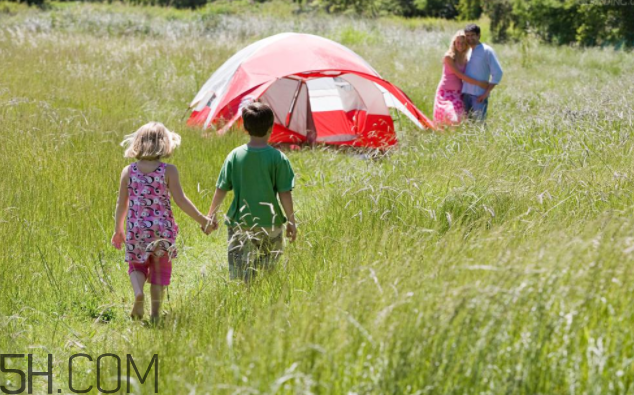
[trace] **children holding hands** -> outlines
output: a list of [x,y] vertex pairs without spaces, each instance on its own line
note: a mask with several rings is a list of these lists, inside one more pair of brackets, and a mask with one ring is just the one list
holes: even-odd
[[161,159],[169,157],[180,142],[180,136],[157,122],[150,122],[125,138],[121,145],[127,147],[124,156],[138,160],[122,170],[115,216],[115,230],[110,243],[119,250],[125,245],[125,258],[135,298],[130,316],[134,319],[142,319],[144,312],[144,282],[150,282],[151,306],[151,321],[158,321],[164,287],[170,284],[173,258],[177,256],[175,243],[179,228],[174,219],[171,207],[171,199],[208,234],[219,228],[218,209],[229,191],[234,190],[234,197],[225,219],[228,229],[228,258],[230,278],[250,282],[260,270],[272,269],[282,253],[284,226],[287,238],[293,243],[297,235],[292,196],[294,173],[287,157],[268,144],[274,121],[273,111],[267,105],[247,100],[241,106],[244,126],[251,138],[248,143],[234,149],[227,157],[220,172],[208,216],[204,216],[187,197],[181,187],[178,170],[174,165],[163,163]]

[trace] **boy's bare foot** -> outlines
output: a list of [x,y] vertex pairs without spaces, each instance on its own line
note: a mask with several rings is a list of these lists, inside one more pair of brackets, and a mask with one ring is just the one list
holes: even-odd
[[155,316],[151,315],[149,321],[150,325],[155,327],[159,325],[161,322],[161,317],[159,316]]
[[135,320],[139,320],[143,318],[144,310],[144,295],[142,294],[136,296],[132,311],[131,312],[130,317]]

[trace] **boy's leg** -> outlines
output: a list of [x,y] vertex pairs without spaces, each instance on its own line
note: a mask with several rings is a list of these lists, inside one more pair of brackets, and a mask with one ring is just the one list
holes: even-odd
[[230,277],[231,280],[239,279],[249,284],[254,278],[258,269],[258,258],[260,254],[260,247],[262,240],[262,235],[258,231],[244,230],[237,228],[229,228],[228,237],[228,254]]
[[255,266],[256,270],[269,271],[273,270],[283,251],[283,227],[266,233],[260,233],[258,236],[259,241],[257,258],[255,262]]
[[246,268],[248,261],[248,252],[246,251],[246,243],[241,230],[238,228],[228,227],[228,263],[230,280],[245,280]]

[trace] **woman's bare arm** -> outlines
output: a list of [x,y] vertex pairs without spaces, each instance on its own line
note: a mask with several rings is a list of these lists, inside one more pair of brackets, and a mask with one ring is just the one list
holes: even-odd
[[488,89],[489,81],[483,81],[477,80],[467,76],[459,70],[455,64],[455,61],[448,56],[445,56],[444,61],[445,65],[447,65],[459,79],[466,82],[471,84],[476,85],[484,89]]

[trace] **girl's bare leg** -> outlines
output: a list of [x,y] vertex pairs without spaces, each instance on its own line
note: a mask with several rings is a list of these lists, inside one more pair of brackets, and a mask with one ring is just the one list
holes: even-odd
[[[163,292],[164,286],[156,284],[151,284],[150,290],[151,296],[151,313],[150,320],[155,323],[159,321],[161,302],[162,304]],[[160,257],[152,256],[151,259],[152,259],[151,264],[154,265],[155,273],[159,273]]]
[[134,291],[135,297],[133,308],[130,315],[134,319],[141,319],[144,314],[144,286],[146,279],[145,275],[141,272],[137,271],[133,271],[130,276],[131,283]]
[[151,284],[150,293],[151,291],[151,317],[150,317],[152,321],[158,321],[160,314],[160,309],[162,301],[163,295],[164,286],[155,284]]

